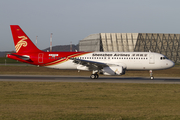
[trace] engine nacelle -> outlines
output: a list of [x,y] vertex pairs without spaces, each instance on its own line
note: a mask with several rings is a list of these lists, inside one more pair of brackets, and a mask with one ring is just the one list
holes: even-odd
[[108,67],[104,67],[102,70],[102,74],[107,75],[121,75],[125,74],[125,71],[122,66],[110,66]]
[[77,68],[78,70],[82,70],[89,71],[89,68],[87,67],[82,65],[78,65]]

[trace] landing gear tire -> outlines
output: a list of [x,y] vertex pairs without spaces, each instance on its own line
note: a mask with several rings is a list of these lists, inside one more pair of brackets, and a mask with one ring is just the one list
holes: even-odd
[[150,79],[153,80],[154,79],[152,70],[149,70],[150,75]]
[[99,77],[99,75],[97,74],[95,74],[97,80]]
[[91,74],[90,78],[93,79],[97,78],[96,77],[95,74]]
[[97,74],[91,74],[90,78],[93,79],[98,79],[99,77],[99,75]]

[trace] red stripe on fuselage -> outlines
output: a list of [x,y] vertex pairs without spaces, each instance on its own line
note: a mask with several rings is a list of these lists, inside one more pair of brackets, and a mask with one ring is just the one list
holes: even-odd
[[58,57],[57,58],[61,57],[60,58],[62,59],[56,59],[56,58],[55,56],[55,60],[50,62],[47,62],[43,65],[41,66],[49,66],[57,64],[60,64],[69,60],[71,59],[69,58],[78,57],[92,52],[52,52],[54,53],[50,52],[49,53],[45,53],[49,55],[45,57],[48,57],[49,60],[49,57],[53,59],[53,57],[50,57],[49,54],[58,54]]

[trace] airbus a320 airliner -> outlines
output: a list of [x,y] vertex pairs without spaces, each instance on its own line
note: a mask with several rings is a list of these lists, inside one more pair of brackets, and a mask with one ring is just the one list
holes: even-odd
[[82,70],[93,71],[89,78],[95,79],[100,78],[98,74],[111,75],[120,75],[118,76],[125,74],[126,69],[127,70],[149,70],[150,72],[150,79],[154,79],[153,75],[152,74],[152,70],[168,69],[174,66],[174,63],[165,56],[161,54],[157,53],[149,52],[45,52],[38,49],[29,38],[18,25],[10,25],[11,30],[14,41],[16,52],[17,53],[12,53],[7,55],[7,57],[12,59],[31,64],[39,66],[42,66],[50,68],[61,69],[73,69]]

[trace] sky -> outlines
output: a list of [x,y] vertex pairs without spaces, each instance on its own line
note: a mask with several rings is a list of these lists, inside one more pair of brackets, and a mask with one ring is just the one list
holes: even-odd
[[91,34],[98,33],[173,33],[180,34],[180,0],[1,0],[0,3],[0,51],[11,51],[15,50],[11,32],[10,29],[10,25],[19,25],[32,41],[35,43],[36,39],[36,36],[38,36],[38,41],[37,45],[39,49],[44,49],[50,46],[50,34],[53,33],[52,44],[53,46],[58,45],[68,45],[71,41],[73,45],[74,44],[78,44],[78,42],[86,37]]

